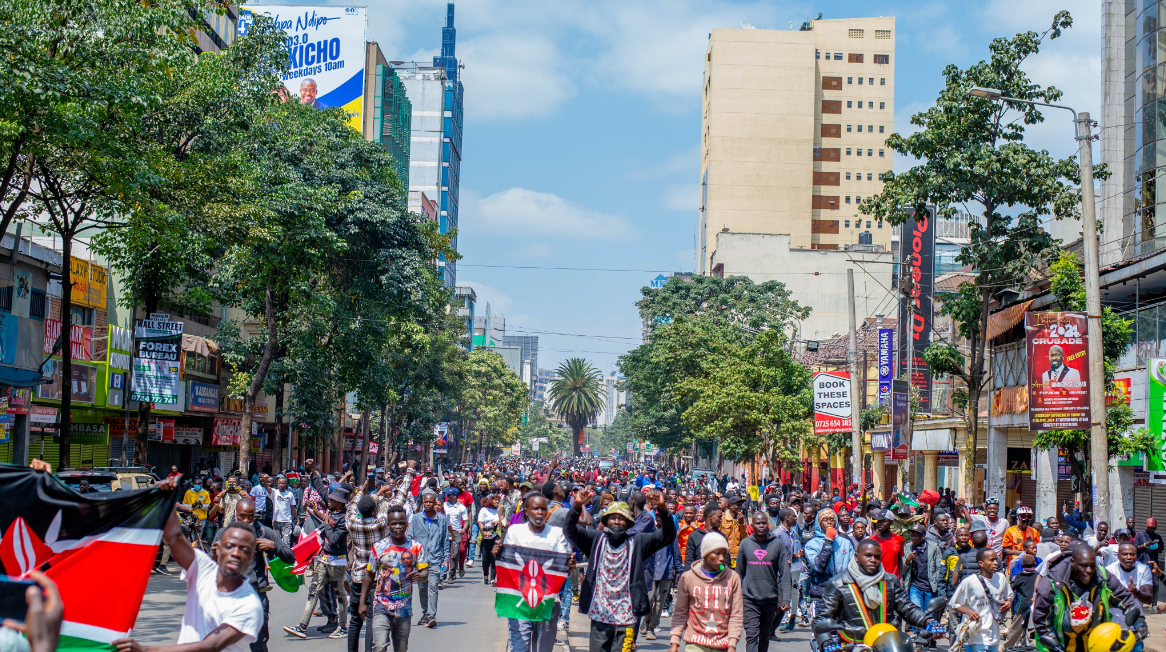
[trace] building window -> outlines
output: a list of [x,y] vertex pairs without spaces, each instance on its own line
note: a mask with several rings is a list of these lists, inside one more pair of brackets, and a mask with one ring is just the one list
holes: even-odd
[[877,228],[882,229],[883,227],[883,221],[881,220],[880,219],[877,223]]
[[864,38],[864,29],[859,29],[852,28],[848,30],[848,38]]
[[879,156],[881,157],[885,157],[884,151],[885,150],[881,149],[879,151]]
[[885,126],[884,125],[880,125],[879,129],[879,133],[884,133]]
[[845,177],[847,181],[848,180],[851,180],[851,173],[849,172],[847,172]]
[[871,228],[871,221],[867,221],[866,224],[866,228]]
[[839,52],[834,54],[834,60],[842,61],[842,53]]
[[848,77],[847,80],[847,84],[853,84],[853,79],[852,77]]
[[880,109],[885,109],[885,102],[880,102]]
[[851,155],[851,148],[846,148],[846,155]]
[[850,204],[851,202],[851,197],[849,196],[845,196],[845,202],[846,204]]
[[848,63],[863,63],[863,54],[850,53],[848,56]]
[[872,173],[867,173],[867,180],[873,180],[872,177]]
[[874,64],[889,64],[889,54],[874,54]]
[[844,223],[845,228],[849,228],[850,226],[850,222],[849,220],[845,220]]
[[830,60],[831,58],[831,53],[826,53],[825,58],[826,60]]
[[849,134],[852,130],[852,125],[846,125],[846,130]]
[[[816,59],[820,59],[821,58],[821,54],[820,51],[816,50],[815,53],[815,57]],[[827,57],[829,56],[828,54]]]
[[881,86],[885,86],[886,84],[886,79],[884,78],[880,78],[880,84]]
[[847,108],[853,108],[853,104],[852,101],[847,101]]
[[80,306],[72,306],[70,311],[71,315],[71,323],[75,325],[94,326],[94,309]]
[[892,30],[881,30],[875,29],[875,40],[888,40],[892,38]]
[[870,85],[874,85],[874,78],[869,78],[868,83]]
[[31,293],[30,306],[30,318],[41,320],[45,320],[46,304],[46,296],[43,290],[33,289]]
[[857,148],[856,153],[857,156],[862,156],[862,148]]
[[861,77],[858,78],[858,83],[859,85],[863,85],[863,78]]
[[858,101],[858,107],[856,108],[862,109],[863,107],[863,101]]
[[[867,156],[873,156],[873,149],[867,149]],[[882,156],[882,151],[884,150],[880,150],[880,156]]]

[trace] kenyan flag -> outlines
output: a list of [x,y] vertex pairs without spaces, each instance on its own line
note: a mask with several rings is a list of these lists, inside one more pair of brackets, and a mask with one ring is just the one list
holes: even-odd
[[309,565],[321,548],[321,543],[319,535],[319,523],[310,514],[305,520],[298,542],[292,548],[295,558],[294,564],[288,564],[275,557],[268,558],[268,567],[275,582],[284,590],[290,592],[297,592],[299,587],[304,583],[303,576]]
[[182,490],[166,493],[155,489],[78,494],[52,475],[20,466],[0,464],[0,521],[0,565],[8,576],[19,576],[38,568],[58,584],[64,607],[64,618],[58,650],[112,650],[111,641],[127,637],[138,615],[165,524]]
[[555,600],[568,576],[569,552],[558,552],[522,546],[504,545],[496,561],[497,585],[495,608],[499,617],[531,621],[546,621],[551,618]]

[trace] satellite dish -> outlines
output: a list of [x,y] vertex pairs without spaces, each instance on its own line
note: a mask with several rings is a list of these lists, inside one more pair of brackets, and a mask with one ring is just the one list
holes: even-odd
[[756,29],[756,27],[750,23],[748,22],[742,21],[740,26],[744,29]]

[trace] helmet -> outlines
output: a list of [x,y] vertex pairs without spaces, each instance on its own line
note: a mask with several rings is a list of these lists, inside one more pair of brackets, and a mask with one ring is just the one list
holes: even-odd
[[1087,632],[1086,652],[1131,652],[1136,643],[1136,637],[1132,632],[1123,629],[1117,622],[1106,622],[1098,625]]
[[1020,506],[1017,510],[1017,514],[1018,518],[1022,516],[1033,516],[1033,511],[1030,507],[1026,506]]
[[882,635],[889,632],[897,632],[898,630],[892,625],[885,623],[881,623],[870,627],[864,635],[863,642],[866,646],[871,647],[873,646],[875,641]]

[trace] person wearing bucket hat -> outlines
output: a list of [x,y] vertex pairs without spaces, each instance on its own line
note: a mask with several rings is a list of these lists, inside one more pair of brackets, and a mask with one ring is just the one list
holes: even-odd
[[306,638],[308,626],[324,586],[330,584],[337,600],[337,628],[329,634],[329,638],[348,638],[347,621],[348,593],[344,585],[347,578],[347,557],[348,535],[346,521],[346,512],[350,491],[340,485],[329,489],[329,484],[313,471],[313,459],[305,462],[311,486],[321,495],[327,495],[328,514],[316,508],[310,508],[312,516],[320,522],[322,549],[311,564],[312,578],[303,614],[298,625],[283,627],[286,632],[300,638]]
[[590,504],[594,491],[588,487],[576,492],[573,505],[567,517],[565,532],[569,541],[587,555],[589,561],[579,593],[578,610],[591,618],[590,647],[592,651],[610,652],[623,649],[634,640],[635,626],[640,618],[649,614],[651,610],[647,589],[644,560],[672,542],[676,536],[676,523],[669,512],[662,492],[655,490],[648,493],[647,502],[656,512],[660,525],[655,531],[628,534],[633,518],[630,506],[622,502],[613,503],[599,515],[605,530],[579,527],[579,522],[584,506]]

